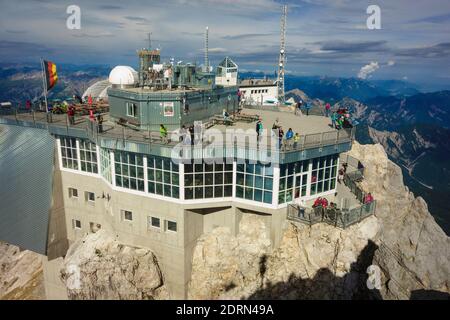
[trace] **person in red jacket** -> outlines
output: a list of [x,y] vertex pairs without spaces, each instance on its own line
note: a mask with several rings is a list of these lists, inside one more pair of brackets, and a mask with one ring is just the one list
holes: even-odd
[[330,112],[331,108],[331,107],[330,103],[326,103],[325,108],[326,117],[329,117]]
[[373,202],[374,200],[373,195],[372,197],[371,193],[369,193],[365,196],[364,203],[365,204],[369,204]]

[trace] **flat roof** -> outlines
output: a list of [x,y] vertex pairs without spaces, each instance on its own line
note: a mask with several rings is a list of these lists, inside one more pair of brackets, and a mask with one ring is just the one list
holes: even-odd
[[[301,135],[317,134],[319,133],[337,131],[337,130],[331,127],[331,122],[328,117],[313,115],[295,115],[293,111],[278,111],[266,110],[248,109],[244,108],[239,114],[252,115],[258,115],[261,119],[264,129],[271,129],[276,120],[278,119],[282,128],[286,132],[290,127],[296,134],[297,132]],[[250,129],[255,130],[256,121],[250,122],[236,121],[233,126],[217,125],[213,127],[223,131],[229,128],[237,128],[245,130]]]

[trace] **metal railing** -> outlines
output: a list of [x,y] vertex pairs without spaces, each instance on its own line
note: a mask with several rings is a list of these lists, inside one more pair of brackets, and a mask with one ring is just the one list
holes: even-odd
[[[180,142],[178,138],[176,141],[163,141],[158,131],[142,130],[138,130],[108,122],[103,123],[103,130],[99,131],[99,126],[96,121],[92,121],[84,117],[80,119],[80,115],[76,117],[75,125],[71,125],[67,114],[48,114],[44,112],[36,112],[32,110],[24,110],[11,109],[7,110],[0,110],[0,116],[9,116],[9,120],[13,120],[18,124],[24,123],[35,125],[39,124],[47,126],[49,125],[64,128],[68,133],[71,128],[85,130],[89,138],[94,142],[98,142],[99,137],[139,143],[151,143],[170,146],[174,146]],[[282,153],[298,152],[307,149],[324,147],[322,146],[351,142],[354,137],[354,128],[350,129],[346,129],[336,130],[314,134],[301,135],[299,141],[295,142],[292,139],[288,141],[284,139],[281,146],[275,146],[267,145],[267,149]],[[249,143],[234,139],[231,141],[226,140],[216,147],[233,148],[241,148],[254,151],[258,151],[261,149],[258,143]],[[202,142],[202,146],[210,146],[211,142]],[[171,138],[173,132],[168,132],[168,138]],[[256,132],[254,136],[248,138],[256,140]]]
[[320,207],[314,208],[308,208],[293,204],[289,204],[287,208],[287,217],[289,220],[299,222],[310,226],[319,223],[326,223],[335,227],[344,229],[352,225],[360,222],[366,218],[374,214],[376,209],[376,201],[351,209],[325,208]]

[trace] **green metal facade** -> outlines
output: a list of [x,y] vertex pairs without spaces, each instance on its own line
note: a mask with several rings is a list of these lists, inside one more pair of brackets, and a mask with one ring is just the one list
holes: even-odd
[[[204,121],[215,115],[221,114],[224,108],[229,112],[238,109],[237,91],[237,87],[215,87],[211,89],[182,91],[178,90],[171,92],[152,92],[149,90],[109,88],[108,92],[110,108],[110,116],[116,120],[125,119],[131,123],[136,123],[140,129],[155,131],[159,130],[159,125],[164,124],[170,130],[174,130],[179,128],[183,125],[191,125],[196,121]],[[131,117],[127,115],[127,103],[134,103],[138,106],[136,117]],[[173,115],[166,115],[164,109],[167,103],[173,103]]]

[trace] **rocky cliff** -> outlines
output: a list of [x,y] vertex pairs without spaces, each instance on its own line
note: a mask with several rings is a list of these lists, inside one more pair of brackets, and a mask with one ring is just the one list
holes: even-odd
[[61,273],[61,277],[68,289],[68,295],[70,299],[124,299],[129,300],[168,299],[169,295],[165,286],[162,273],[155,256],[150,250],[141,248],[127,246],[120,243],[108,235],[106,231],[101,230],[84,238],[72,245],[66,255]]
[[[229,298],[334,299],[367,299],[371,298],[398,299],[448,297],[450,270],[450,240],[435,222],[422,198],[417,198],[404,186],[401,169],[388,159],[382,145],[360,145],[356,142],[350,154],[360,160],[366,168],[366,174],[361,186],[364,190],[372,192],[377,202],[376,216],[365,219],[361,223],[342,230],[323,224],[308,226],[287,222],[281,245],[274,250],[270,250],[265,234],[265,227],[257,215],[244,217],[239,224],[240,233],[234,238],[226,228],[217,228],[200,238],[194,253],[192,278],[189,290],[190,299]],[[380,279],[378,289],[367,286],[367,268],[372,265],[377,266],[374,273]]]
[[[362,145],[355,143],[350,153],[354,157],[360,159],[366,169],[365,178],[361,184],[363,189],[372,193],[377,201],[376,215],[365,219],[360,223],[343,230],[324,224],[316,224],[311,227],[287,221],[280,245],[276,248],[271,248],[266,225],[258,215],[247,214],[242,217],[239,226],[239,232],[235,237],[228,228],[218,227],[200,237],[194,251],[192,263],[192,275],[188,293],[190,299],[242,298],[247,299],[274,298],[279,299],[393,299],[449,298],[450,266],[450,240],[431,216],[423,199],[412,194],[404,184],[401,169],[388,159],[382,145]],[[154,254],[150,250],[127,246],[118,242],[101,230],[73,244],[66,255],[61,275],[68,288],[69,297],[73,299],[166,299],[170,297],[164,283],[163,273]],[[42,266],[39,256],[12,246],[0,245],[0,297],[17,299],[42,297]],[[367,286],[369,266],[373,272],[369,279],[375,284],[375,288]]]
[[5,299],[34,299],[45,299],[45,294],[43,284],[42,256],[26,250],[21,252],[18,247],[3,243],[0,242],[0,300]]

